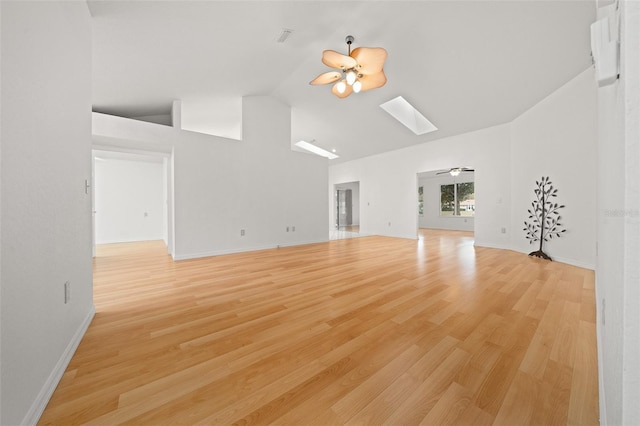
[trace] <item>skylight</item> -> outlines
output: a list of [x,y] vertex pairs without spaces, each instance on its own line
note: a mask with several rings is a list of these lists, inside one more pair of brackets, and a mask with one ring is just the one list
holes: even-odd
[[427,133],[437,130],[437,128],[406,100],[401,95],[380,105],[380,107],[412,131],[417,135],[421,135]]
[[302,140],[295,143],[296,146],[317,155],[325,157],[329,159],[334,159],[339,157],[338,155],[334,154],[308,142]]

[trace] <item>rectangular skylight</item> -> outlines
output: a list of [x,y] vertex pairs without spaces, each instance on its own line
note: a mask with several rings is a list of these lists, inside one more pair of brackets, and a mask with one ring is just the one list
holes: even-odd
[[334,159],[340,157],[335,154],[325,150],[317,146],[302,140],[294,144],[300,148],[301,148],[317,155],[325,157],[329,159]]
[[380,107],[412,131],[417,135],[421,135],[427,133],[437,130],[437,127],[434,125],[409,103],[401,95],[391,100],[380,105]]

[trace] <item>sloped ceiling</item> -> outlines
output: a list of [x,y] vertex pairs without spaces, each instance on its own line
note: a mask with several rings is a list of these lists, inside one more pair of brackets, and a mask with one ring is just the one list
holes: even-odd
[[[292,107],[292,141],[313,139],[323,148],[336,149],[340,157],[332,163],[363,157],[510,121],[590,66],[589,26],[595,19],[595,3],[591,1],[262,1],[88,1],[94,22],[93,103],[95,111],[131,117],[169,113],[173,99],[201,101],[256,95],[271,95]],[[354,46],[383,47],[389,52],[385,70],[389,82],[382,88],[354,95],[342,100],[332,95],[329,86],[309,86],[309,81],[329,69],[321,63],[322,50],[331,49],[346,53],[345,35],[355,36]],[[378,105],[401,94],[440,129],[418,137],[384,112]],[[294,30],[286,43],[275,42],[284,28]]]

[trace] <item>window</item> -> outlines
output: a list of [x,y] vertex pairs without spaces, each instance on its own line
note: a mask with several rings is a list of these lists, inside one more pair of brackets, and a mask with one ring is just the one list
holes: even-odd
[[440,216],[457,216],[470,217],[474,216],[475,210],[474,183],[472,182],[443,185],[441,185],[440,190],[441,197],[440,206]]
[[418,214],[419,216],[423,216],[424,214],[424,210],[423,191],[423,186],[419,186],[418,189]]

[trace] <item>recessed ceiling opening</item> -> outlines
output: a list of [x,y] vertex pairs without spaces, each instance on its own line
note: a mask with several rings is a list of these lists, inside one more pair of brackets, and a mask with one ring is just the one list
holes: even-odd
[[412,131],[417,135],[425,134],[437,130],[437,127],[426,118],[406,100],[401,95],[391,100],[380,105],[380,107]]
[[335,159],[340,157],[335,154],[317,146],[311,143],[302,140],[295,143],[294,145],[304,150],[320,156],[325,157],[329,159]]

